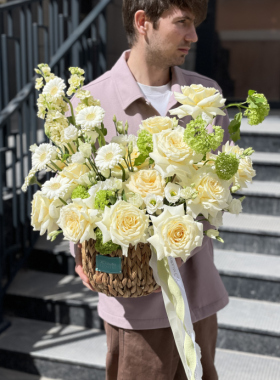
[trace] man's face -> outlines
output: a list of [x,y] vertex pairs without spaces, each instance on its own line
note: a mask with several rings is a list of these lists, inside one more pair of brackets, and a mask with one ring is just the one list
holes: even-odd
[[192,43],[197,41],[197,36],[194,23],[194,16],[191,11],[187,9],[183,10],[177,8],[173,8],[164,12],[157,23],[157,28],[154,30],[152,23],[148,22],[148,26],[146,42],[146,58],[149,64],[156,65],[160,67],[169,67],[177,65],[182,65],[184,62]]

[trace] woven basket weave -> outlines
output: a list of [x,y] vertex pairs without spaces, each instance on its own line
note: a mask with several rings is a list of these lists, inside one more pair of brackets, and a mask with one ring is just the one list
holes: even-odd
[[139,297],[148,295],[159,287],[153,276],[153,269],[149,266],[149,262],[151,255],[150,244],[139,243],[136,248],[134,246],[130,246],[128,250],[128,257],[122,256],[122,250],[120,249],[113,252],[107,256],[114,257],[121,257],[122,261],[122,274],[110,274],[98,271],[96,271],[96,256],[98,253],[95,249],[95,241],[91,239],[83,244],[82,253],[83,270],[88,277],[91,284],[96,291],[106,294],[107,296],[131,298]]

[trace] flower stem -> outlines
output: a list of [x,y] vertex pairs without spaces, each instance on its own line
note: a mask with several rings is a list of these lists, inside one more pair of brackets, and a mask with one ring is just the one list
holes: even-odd
[[64,205],[67,205],[67,202],[63,200],[63,199],[59,197],[59,198]]
[[63,98],[70,106],[72,119],[72,123],[75,127],[76,125],[74,113],[73,106],[69,99],[68,98],[64,96]]
[[74,153],[74,152],[72,148],[70,143],[67,143],[68,148],[69,148],[72,153],[73,155]]
[[52,160],[51,163],[58,171],[62,171],[62,169],[57,166]]
[[118,166],[121,168],[122,172],[122,180],[124,183],[126,179],[125,176],[126,178],[125,171],[125,170],[123,166],[119,163]]

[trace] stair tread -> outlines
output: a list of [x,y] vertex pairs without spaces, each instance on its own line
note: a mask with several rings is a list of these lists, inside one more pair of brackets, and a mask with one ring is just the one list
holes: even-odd
[[39,375],[35,375],[27,373],[16,371],[0,367],[0,376],[1,380],[61,380],[57,378],[56,379],[52,378],[48,378],[44,376]]
[[65,363],[97,368],[104,368],[107,349],[105,332],[97,329],[89,329],[82,327],[71,325],[64,325],[21,318],[13,318],[9,318],[12,323],[11,327],[0,335],[0,350],[30,354],[32,357],[56,361]]
[[251,156],[252,158],[253,164],[256,163],[272,164],[273,165],[277,164],[278,166],[280,163],[280,153],[272,152],[256,152]]
[[225,308],[218,312],[218,319],[219,327],[235,329],[245,331],[254,332],[276,336],[274,335],[280,336],[280,304],[264,301],[260,301],[242,298],[230,297],[230,302]]
[[224,250],[215,249],[214,260],[217,268],[221,274],[233,275],[242,277],[255,278],[273,281],[280,281],[280,257],[276,256],[243,252]]
[[89,306],[96,306],[98,301],[98,294],[85,287],[79,277],[69,275],[57,274],[32,270],[21,269],[17,274],[7,291],[7,295],[14,295],[37,298],[55,301],[63,301],[69,303],[79,303],[86,304]]
[[242,213],[237,216],[233,214],[226,212],[223,218],[224,223],[220,230],[240,232],[259,234],[271,235],[276,236],[280,236],[280,217],[267,215],[253,214]]
[[243,189],[238,192],[242,194],[250,196],[258,195],[256,196],[275,197],[280,197],[280,182],[276,182],[260,181],[253,180],[253,182],[248,184],[248,187]]
[[280,359],[267,356],[247,353],[223,349],[216,349],[215,362],[218,374],[220,380],[261,380],[265,379],[274,380],[278,380],[280,371]]

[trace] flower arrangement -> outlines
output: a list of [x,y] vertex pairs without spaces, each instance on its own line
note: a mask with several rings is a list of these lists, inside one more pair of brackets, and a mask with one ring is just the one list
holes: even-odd
[[[31,225],[42,234],[47,233],[49,239],[54,240],[61,232],[66,239],[76,243],[93,239],[98,241],[98,253],[106,255],[120,247],[123,255],[127,255],[129,245],[135,246],[139,243],[149,243],[156,249],[158,261],[168,256],[187,260],[194,248],[201,246],[204,235],[222,241],[218,229],[222,225],[223,211],[238,215],[242,210],[242,198],[233,198],[231,194],[246,186],[255,175],[250,156],[254,152],[252,148],[244,149],[226,143],[217,154],[212,153],[222,144],[224,131],[221,127],[212,125],[212,134],[206,130],[216,115],[225,115],[225,108],[236,105],[240,111],[228,127],[234,141],[238,138],[243,108],[250,124],[261,123],[270,110],[265,96],[249,90],[247,102],[225,106],[225,100],[216,88],[206,88],[199,84],[182,87],[182,93],[175,93],[175,97],[182,105],[169,112],[181,118],[189,114],[194,118],[183,129],[176,118],[156,116],[142,121],[137,136],[128,134],[128,125],[114,117],[116,135],[107,145],[105,139],[107,131],[103,123],[105,111],[89,92],[82,89],[84,82],[84,71],[79,68],[70,68],[68,96],[74,94],[80,101],[74,113],[72,105],[65,93],[66,85],[62,79],[54,75],[46,64],[40,64],[35,71],[41,76],[36,81],[36,90],[42,90],[38,99],[38,117],[45,119],[45,132],[51,143],[30,146],[32,154],[32,167],[22,187],[25,192],[29,184],[37,183],[40,187],[33,197],[32,206]],[[56,174],[42,185],[37,181],[36,173],[43,170]],[[202,221],[208,221],[214,228],[204,230]],[[70,107],[71,115],[67,117],[66,113]]]

